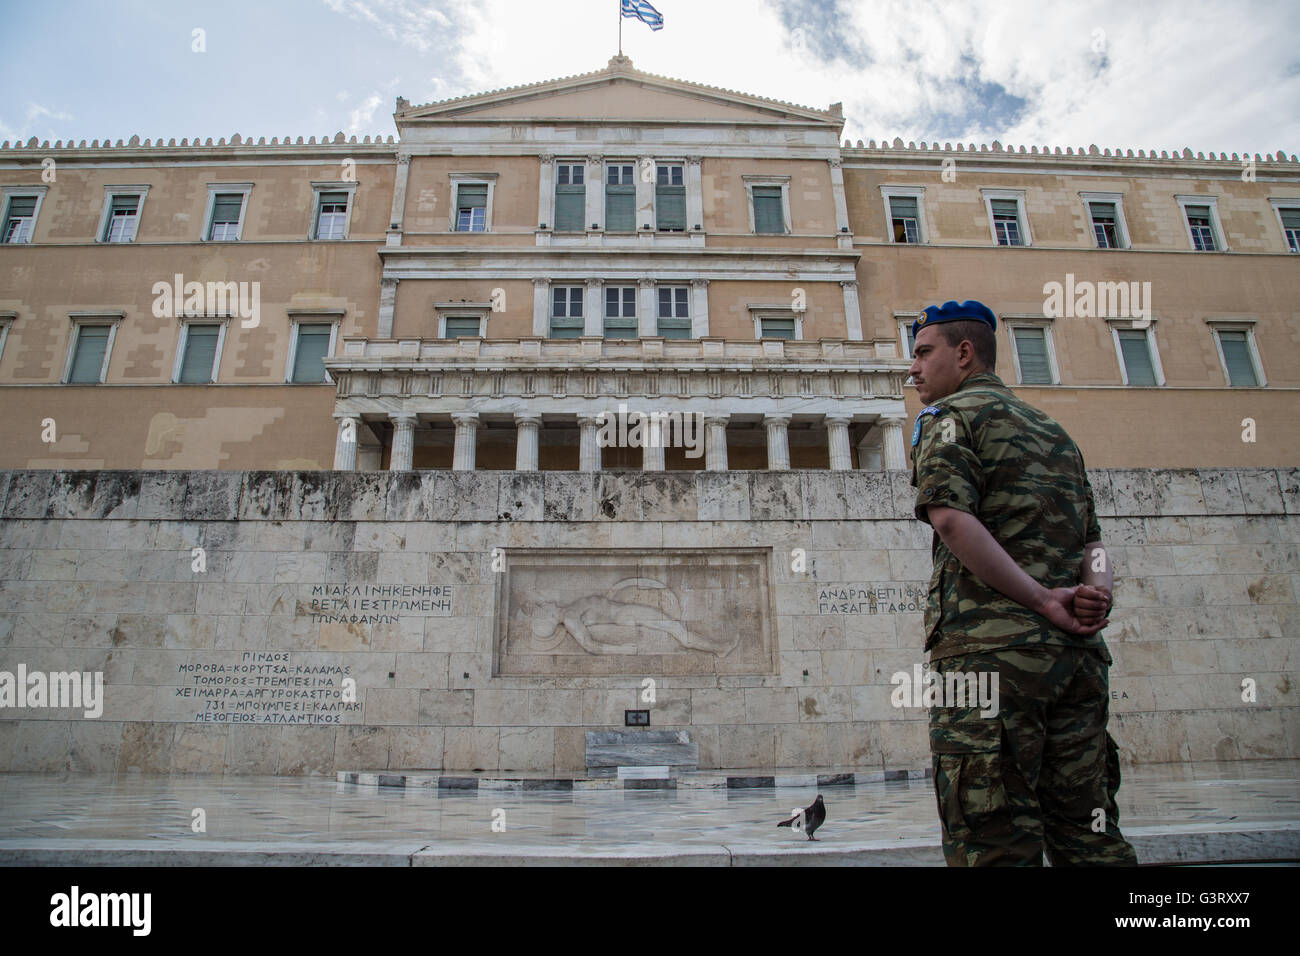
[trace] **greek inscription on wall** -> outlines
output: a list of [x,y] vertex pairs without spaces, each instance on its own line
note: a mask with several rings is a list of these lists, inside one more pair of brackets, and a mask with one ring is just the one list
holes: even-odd
[[342,583],[302,585],[299,614],[310,615],[313,623],[328,624],[380,624],[397,623],[401,616],[431,617],[450,616],[452,611],[452,585],[408,585],[404,584]]
[[346,714],[360,712],[362,706],[354,684],[345,685],[352,669],[349,664],[294,663],[289,652],[242,652],[236,660],[181,664],[178,668],[179,680],[172,697],[194,702],[193,722],[221,724],[341,724]]
[[870,584],[834,584],[821,587],[818,592],[818,614],[864,614],[924,612],[928,586],[917,582],[885,582]]

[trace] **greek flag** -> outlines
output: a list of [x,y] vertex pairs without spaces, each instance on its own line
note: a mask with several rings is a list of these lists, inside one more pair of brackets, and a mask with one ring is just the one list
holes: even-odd
[[663,16],[649,3],[644,0],[621,0],[621,14],[623,18],[632,18],[637,19],[646,24],[656,31],[663,29]]

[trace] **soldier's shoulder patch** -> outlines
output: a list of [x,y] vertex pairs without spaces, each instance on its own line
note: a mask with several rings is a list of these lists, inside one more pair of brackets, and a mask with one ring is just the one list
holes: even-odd
[[912,447],[917,445],[919,441],[921,426],[923,420],[926,415],[940,415],[945,409],[931,405],[923,408],[917,415],[911,442]]

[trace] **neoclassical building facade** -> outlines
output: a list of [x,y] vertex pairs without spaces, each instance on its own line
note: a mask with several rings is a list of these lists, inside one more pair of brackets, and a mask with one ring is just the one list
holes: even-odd
[[[841,143],[843,108],[815,109],[644,73],[617,56],[601,71],[420,106],[398,99],[396,139],[301,138],[6,144],[0,148],[0,384],[12,413],[0,423],[5,468],[669,470],[905,469],[907,430],[920,405],[907,381],[910,321],[921,306],[951,298],[980,298],[1000,315],[998,374],[1071,430],[1091,467],[1281,466],[1300,460],[1300,438],[1292,425],[1300,379],[1296,262],[1300,241],[1300,164],[1283,152],[1263,157],[937,144]],[[671,421],[663,441],[648,440],[651,415]]]

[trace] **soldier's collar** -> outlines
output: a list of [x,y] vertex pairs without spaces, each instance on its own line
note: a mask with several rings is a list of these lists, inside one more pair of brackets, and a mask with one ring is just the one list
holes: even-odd
[[995,374],[991,372],[980,372],[970,376],[959,385],[956,392],[971,388],[983,386],[986,387],[991,385],[1006,388],[1005,383]]

